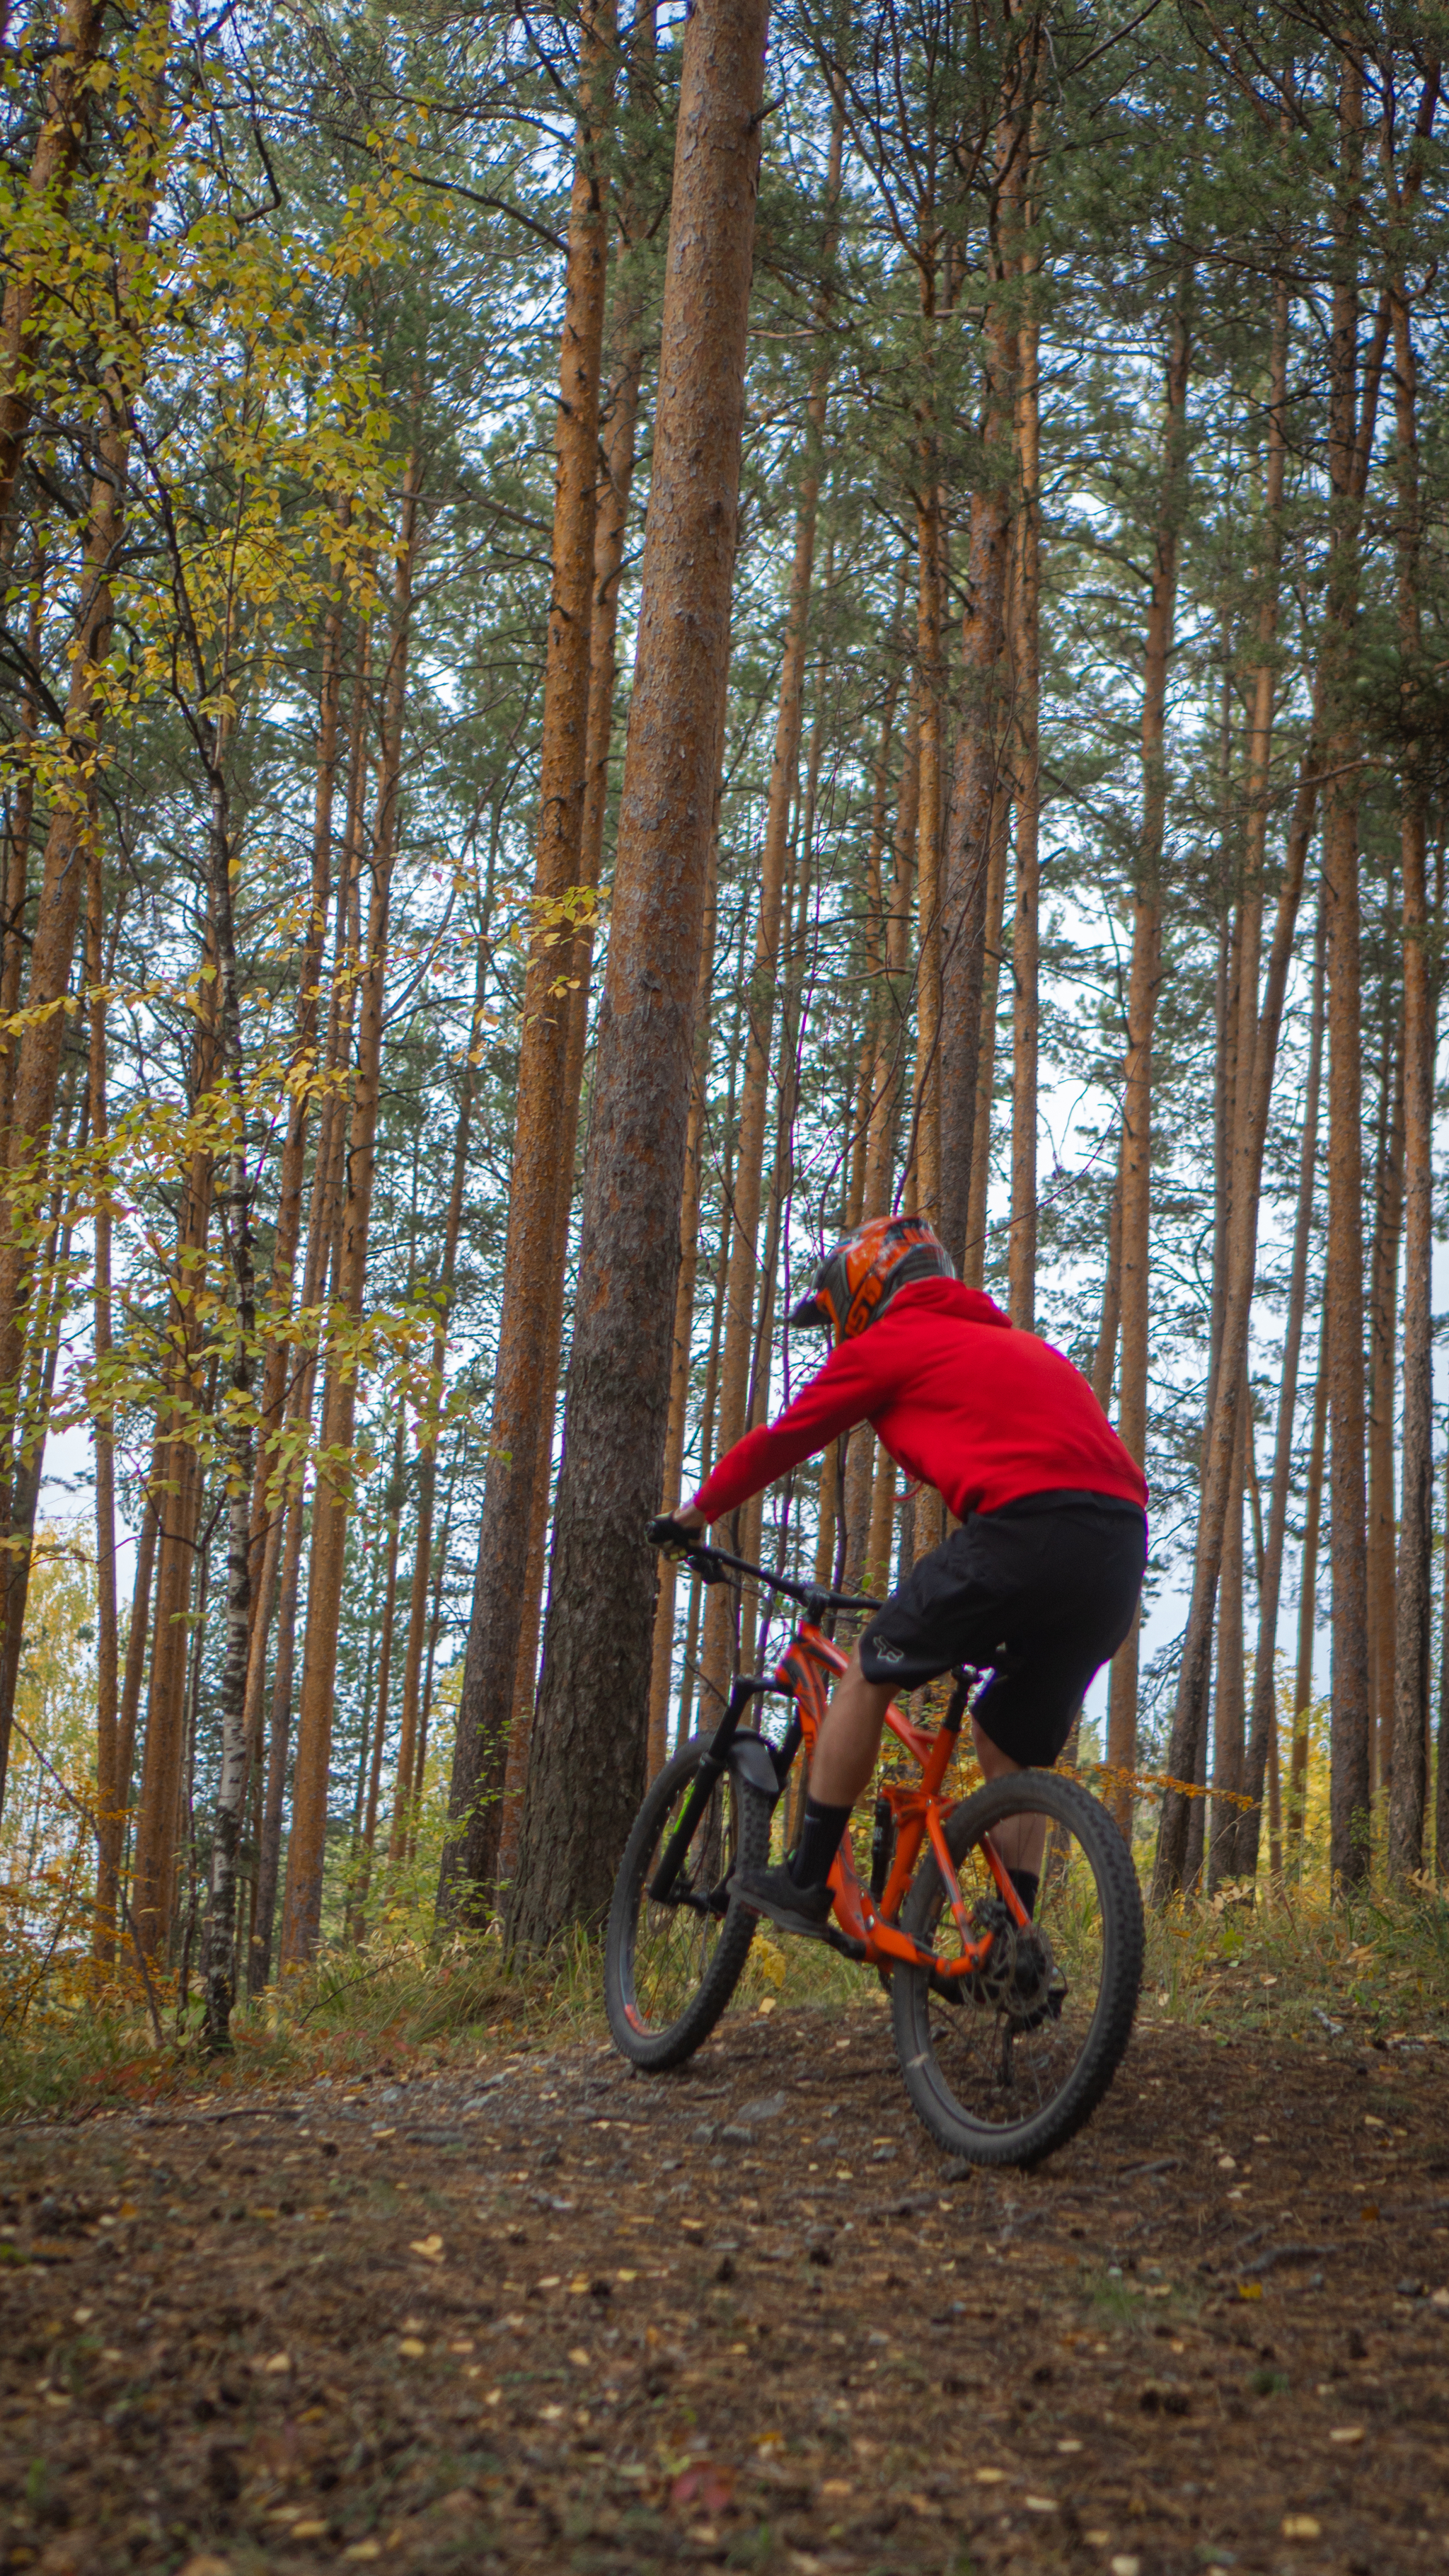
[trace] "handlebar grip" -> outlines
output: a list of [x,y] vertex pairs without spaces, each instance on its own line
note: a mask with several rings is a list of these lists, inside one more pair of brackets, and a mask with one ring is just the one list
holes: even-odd
[[654,1517],[648,1524],[646,1535],[649,1544],[656,1548],[675,1548],[686,1551],[697,1543],[697,1533],[685,1530],[671,1515],[662,1514]]
[[715,1552],[702,1542],[697,1532],[685,1529],[671,1515],[663,1514],[652,1518],[645,1533],[649,1543],[670,1555],[676,1562],[683,1561],[708,1585],[725,1580],[725,1571]]

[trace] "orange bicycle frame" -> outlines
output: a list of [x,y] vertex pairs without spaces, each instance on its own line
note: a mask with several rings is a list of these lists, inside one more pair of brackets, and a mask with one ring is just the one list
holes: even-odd
[[[891,1868],[878,1900],[856,1870],[850,1830],[845,1834],[829,1875],[839,1930],[833,1944],[863,1964],[929,1966],[937,1977],[948,1981],[979,1971],[990,1951],[993,1934],[972,1935],[967,1908],[945,1838],[944,1821],[957,1801],[942,1794],[944,1778],[955,1753],[963,1710],[932,1731],[918,1726],[892,1701],[884,1721],[920,1772],[917,1781],[884,1781],[880,1793],[892,1810],[896,1831]],[[826,1680],[845,1673],[848,1658],[808,1618],[801,1623],[774,1674],[776,1686],[794,1696],[808,1761],[826,1712]],[[897,1917],[913,1876],[923,1841],[929,1838],[962,1946],[958,1958],[942,1962],[897,1927]],[[981,1845],[1000,1895],[1018,1929],[1030,1919],[989,1834]]]

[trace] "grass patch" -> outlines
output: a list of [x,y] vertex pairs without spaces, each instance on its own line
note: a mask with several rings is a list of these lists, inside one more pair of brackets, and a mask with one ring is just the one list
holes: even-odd
[[1189,1899],[1162,1913],[1148,1912],[1143,2008],[1147,2015],[1209,2030],[1272,2033],[1325,2045],[1351,2038],[1377,2044],[1449,2039],[1449,1906],[1428,1890],[1406,1899],[1377,1894],[1329,1905],[1302,1892],[1259,1888],[1250,1903],[1241,1892],[1224,1891],[1210,1901]]
[[86,2004],[32,2010],[21,2027],[0,2035],[0,2122],[73,2118],[185,2096],[219,2098],[247,2085],[356,2080],[377,2073],[432,2072],[469,2059],[601,2033],[602,2013],[597,1949],[581,1938],[551,1962],[512,1965],[488,1937],[441,1946],[410,1938],[324,1952],[314,1967],[233,2014],[233,2054],[222,2061],[203,2055],[194,2016],[166,2015],[167,2040],[159,2048],[141,1999],[119,1986],[99,1986]]
[[[307,1971],[235,2013],[233,2056],[210,2061],[201,2052],[196,2005],[178,2012],[174,1994],[163,1997],[163,2043],[158,2046],[139,1991],[119,1984],[54,1987],[0,2033],[0,2123],[74,2119],[184,2096],[222,2098],[240,2086],[362,2081],[374,2074],[425,2074],[522,2049],[604,2039],[601,1946],[580,1936],[546,1962],[510,1963],[495,1936],[440,1942],[419,1912],[405,1923],[380,1923],[363,1949],[338,1941]],[[1427,1888],[1406,1899],[1374,1894],[1332,1906],[1308,1892],[1260,1886],[1251,1901],[1242,1889],[1148,1913],[1142,2018],[1215,2036],[1276,2036],[1325,2050],[1357,2044],[1388,2051],[1449,2040],[1449,1905]],[[765,2019],[780,2006],[823,2012],[884,2011],[889,1999],[879,1980],[818,1943],[788,1940],[762,1929],[754,1944],[731,2013]]]

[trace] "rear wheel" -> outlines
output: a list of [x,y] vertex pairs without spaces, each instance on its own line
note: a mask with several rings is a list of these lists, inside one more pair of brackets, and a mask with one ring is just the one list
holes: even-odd
[[[950,1980],[898,1964],[893,1977],[894,2034],[903,2077],[917,2114],[943,2148],[976,2164],[1034,2164],[1080,2129],[1109,2086],[1130,2037],[1142,1972],[1144,1929],[1140,1892],[1127,1845],[1107,1811],[1075,1783],[1048,1772],[1027,1772],[991,1783],[954,1809],[944,1828],[974,1938],[991,1927],[994,1939],[983,1968],[970,1978]],[[1046,1817],[1049,1827],[1034,1921],[1018,1931],[999,1895],[983,1844],[988,1833],[1010,1852],[1012,1818]],[[950,1962],[961,1946],[937,1863],[927,1853],[902,1911],[902,1928]]]
[[722,2014],[743,1970],[758,1918],[723,1894],[734,1869],[762,1867],[768,1859],[771,1801],[763,1792],[728,1770],[718,1779],[698,1820],[668,1903],[655,1903],[648,1892],[711,1739],[701,1736],[682,1748],[656,1777],[640,1809],[619,1870],[606,1936],[605,2002],[611,2032],[622,2053],[640,2067],[661,2070],[680,2063],[698,2047]]

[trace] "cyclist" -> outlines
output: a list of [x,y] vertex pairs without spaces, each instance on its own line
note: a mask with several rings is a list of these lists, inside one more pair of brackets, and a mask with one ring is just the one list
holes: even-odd
[[[771,1425],[754,1428],[721,1459],[689,1504],[650,1528],[658,1542],[698,1535],[796,1464],[867,1419],[898,1466],[939,1490],[960,1525],[918,1562],[863,1630],[817,1737],[799,1843],[783,1863],[736,1874],[732,1891],[783,1930],[821,1938],[831,1917],[828,1876],[854,1803],[872,1775],[889,1700],[961,1664],[994,1670],[971,1719],[977,1755],[986,1778],[1056,1762],[1091,1679],[1130,1632],[1146,1561],[1146,1480],[1108,1423],[1084,1376],[1041,1338],[1014,1327],[988,1296],[960,1284],[945,1249],[922,1218],[870,1218],[834,1246],[789,1322],[829,1329],[835,1344],[825,1364]],[[1013,1818],[997,1844],[1028,1913],[1036,1898],[1046,1819]]]

